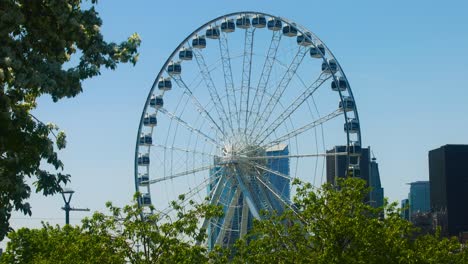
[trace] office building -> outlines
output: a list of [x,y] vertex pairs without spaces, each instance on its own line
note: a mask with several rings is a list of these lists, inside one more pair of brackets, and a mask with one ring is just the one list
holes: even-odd
[[376,208],[381,207],[383,206],[384,200],[384,190],[381,185],[380,175],[379,171],[378,164],[375,157],[371,159],[370,165],[370,169],[369,186],[371,187],[370,196],[370,202],[372,206]]
[[434,215],[436,224],[441,227],[443,234],[451,236],[458,236],[463,232],[468,231],[468,145],[444,145],[442,147],[429,151],[429,164],[430,192],[430,199],[431,209]]
[[401,202],[401,217],[404,219],[409,221],[410,220],[409,207],[409,199],[403,199]]
[[[366,200],[374,207],[379,207],[383,206],[384,198],[384,189],[382,188],[378,164],[375,158],[370,159],[370,147],[361,149],[361,154],[359,158],[359,162],[357,162],[357,157],[350,157],[350,164],[355,164],[359,163],[359,172],[358,177],[366,181],[371,190]],[[330,183],[335,184],[336,178],[345,178],[348,167],[348,157],[345,155],[338,155],[336,156],[327,156],[326,160],[327,182]],[[346,153],[346,146],[336,146],[332,149],[327,151],[328,154],[337,153]]]
[[[338,155],[334,156],[330,155],[326,157],[326,161],[327,183],[336,184],[336,178],[345,178],[348,168],[348,157],[345,155]],[[359,162],[357,162],[358,157],[350,157],[350,164],[355,164],[359,163],[359,170],[358,177],[366,181],[369,186],[370,176],[371,165],[370,164],[370,147],[361,149],[361,154],[359,158]],[[346,146],[336,146],[332,149],[327,151],[327,154],[338,153],[346,153]],[[370,193],[365,201],[370,201]]]
[[430,212],[430,185],[429,181],[418,181],[409,183],[410,187],[410,191],[408,196],[409,204],[409,220],[413,221],[414,216],[417,214],[426,213]]

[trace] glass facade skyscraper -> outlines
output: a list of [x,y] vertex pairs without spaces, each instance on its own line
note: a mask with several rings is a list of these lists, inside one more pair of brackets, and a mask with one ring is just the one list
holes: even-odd
[[409,219],[412,220],[414,214],[419,213],[425,213],[430,212],[430,185],[429,181],[419,181],[415,182],[409,183],[410,187],[410,191],[408,196],[409,202]]

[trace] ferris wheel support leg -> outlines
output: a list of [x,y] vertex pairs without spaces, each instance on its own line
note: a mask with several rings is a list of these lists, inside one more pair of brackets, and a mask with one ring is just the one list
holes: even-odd
[[[239,189],[236,189],[235,194],[234,194],[230,203],[225,217],[219,234],[216,240],[216,244],[220,245],[224,240],[225,235],[227,230],[232,228],[232,223],[235,210],[235,206],[239,199],[240,193]],[[230,229],[229,233],[233,231],[231,230]]]
[[253,198],[250,192],[246,186],[245,185],[238,173],[235,175],[237,182],[243,194],[243,196],[246,201],[251,213],[256,219],[260,219],[260,215],[258,210],[256,206],[255,205]]

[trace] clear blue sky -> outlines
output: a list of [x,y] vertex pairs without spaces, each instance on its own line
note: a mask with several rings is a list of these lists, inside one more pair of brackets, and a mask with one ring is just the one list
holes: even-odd
[[[134,193],[133,164],[134,146],[140,115],[149,89],[157,73],[169,54],[187,35],[204,22],[226,13],[245,10],[259,11],[288,18],[305,26],[319,36],[335,54],[350,81],[358,107],[361,123],[363,145],[371,147],[379,162],[382,183],[387,197],[393,202],[407,196],[409,182],[428,179],[428,151],[448,143],[468,144],[468,31],[468,1],[242,1],[99,1],[97,8],[104,22],[102,31],[107,40],[118,41],[137,31],[143,40],[138,64],[134,67],[122,65],[114,72],[104,71],[102,75],[84,83],[84,92],[75,98],[53,103],[48,97],[40,100],[36,115],[45,122],[53,121],[68,133],[68,146],[60,155],[65,164],[66,172],[72,175],[71,186],[76,192],[71,205],[103,211],[106,200],[121,205],[128,203]],[[14,227],[38,226],[41,220],[63,224],[64,213],[59,208],[64,205],[60,196],[44,197],[34,194],[30,200],[33,210],[32,219],[16,213],[11,221]],[[78,223],[87,213],[71,212],[72,223]]]

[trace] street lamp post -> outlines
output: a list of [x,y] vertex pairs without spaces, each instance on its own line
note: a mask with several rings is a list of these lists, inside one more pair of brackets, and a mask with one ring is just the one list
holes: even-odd
[[81,208],[73,208],[70,206],[70,202],[73,194],[74,194],[74,191],[70,189],[64,189],[61,193],[65,204],[63,208],[61,209],[65,211],[65,221],[68,226],[69,222],[69,217],[70,211],[90,211],[90,209],[86,208],[85,209]]

